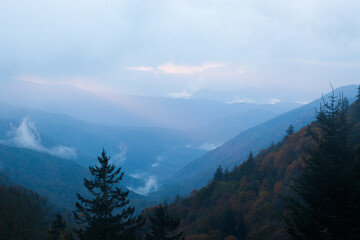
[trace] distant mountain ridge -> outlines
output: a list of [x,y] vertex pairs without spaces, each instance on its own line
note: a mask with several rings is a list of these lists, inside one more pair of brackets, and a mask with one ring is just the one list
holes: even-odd
[[88,176],[88,171],[86,168],[76,164],[72,161],[53,157],[45,153],[41,153],[31,150],[11,147],[0,144],[0,163],[2,167],[1,171],[5,173],[13,184],[17,184],[37,192],[41,195],[47,197],[51,202],[56,204],[61,207],[72,208],[76,198],[76,192],[84,193],[82,185],[83,185],[83,177]]
[[205,142],[218,144],[219,145],[235,137],[240,133],[248,129],[256,126],[279,115],[278,113],[268,111],[261,109],[253,109],[247,111],[232,115],[228,117],[218,120],[195,129],[189,130],[190,133],[197,136]]
[[[0,144],[0,184],[11,185],[18,185],[34,191],[38,193],[42,196],[48,198],[51,204],[55,204],[56,208],[70,210],[74,208],[77,199],[76,192],[86,196],[88,193],[83,184],[84,178],[90,178],[90,173],[87,167],[80,166],[72,161],[52,156],[47,153],[43,153],[29,149],[13,147]],[[142,196],[130,191],[131,204],[136,206],[138,211],[154,203],[146,199]],[[126,174],[121,184],[124,189],[133,179]]]
[[[35,132],[41,137],[41,145],[45,148],[50,149],[57,146],[63,146],[62,150],[66,147],[69,153],[73,150],[77,157],[71,160],[85,167],[94,162],[95,158],[103,146],[112,157],[113,161],[123,167],[127,174],[134,177],[130,187],[134,190],[138,189],[142,192],[155,191],[158,185],[162,184],[163,179],[170,177],[176,171],[202,155],[217,144],[224,142],[238,132],[265,121],[284,109],[291,108],[292,104],[288,105],[284,103],[285,107],[280,104],[268,105],[246,104],[241,105],[244,112],[238,113],[211,123],[200,128],[187,131],[181,131],[172,129],[148,127],[138,127],[110,126],[93,123],[78,119],[62,114],[50,113],[32,109],[16,107],[0,102],[0,142],[7,134],[11,126],[18,127],[22,122],[24,117],[28,118],[29,123],[33,123]],[[169,99],[175,103],[179,103],[182,107],[184,102],[191,105],[187,100],[179,100]],[[269,112],[261,108],[271,107],[274,112]],[[198,103],[213,103],[208,101],[197,100]],[[222,106],[230,107],[228,104],[216,102]],[[249,115],[253,116],[250,122],[246,119]],[[239,127],[237,122],[243,122]],[[163,100],[159,100],[161,105]],[[231,106],[232,109],[238,109]],[[59,155],[54,156],[63,157]]]
[[70,116],[90,122],[108,125],[126,126],[135,127],[156,127],[171,128],[180,130],[197,128],[226,117],[253,109],[260,109],[277,113],[281,113],[301,105],[296,103],[259,104],[245,103],[228,104],[218,101],[202,99],[179,99],[160,97],[153,97],[88,91],[68,86],[62,86],[47,84],[37,84],[18,81],[14,81],[0,88],[0,101],[23,107],[41,110],[47,112],[62,114],[66,114]]
[[[60,157],[65,157],[57,154],[52,154],[54,149],[61,146],[61,150],[69,149],[76,153],[76,157],[71,158],[72,161],[86,167],[96,162],[96,157],[104,147],[112,157],[112,161],[116,164],[122,166],[127,175],[135,175],[129,183],[135,191],[139,187],[146,184],[147,179],[153,176],[157,178],[163,170],[166,174],[161,175],[171,174],[177,169],[204,153],[206,151],[197,148],[198,144],[192,144],[191,138],[184,133],[172,129],[156,128],[122,127],[108,126],[86,122],[64,115],[53,114],[31,109],[19,108],[6,104],[0,103],[0,143],[22,148],[27,148],[54,155]],[[188,147],[189,143],[195,147]],[[156,189],[156,182],[152,187]],[[24,123],[24,116],[27,120]]]

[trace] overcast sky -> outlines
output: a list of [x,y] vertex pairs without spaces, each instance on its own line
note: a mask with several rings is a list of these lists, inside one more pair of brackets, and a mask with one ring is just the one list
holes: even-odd
[[360,1],[356,0],[201,0],[54,0],[0,0],[0,81],[27,81],[43,84],[71,85],[89,90],[106,91],[143,95],[177,97],[190,97],[205,91],[239,92],[235,100],[244,101],[258,100],[263,96],[267,99],[278,99],[284,101],[309,101],[330,89],[330,82],[336,87],[349,84],[360,84]]

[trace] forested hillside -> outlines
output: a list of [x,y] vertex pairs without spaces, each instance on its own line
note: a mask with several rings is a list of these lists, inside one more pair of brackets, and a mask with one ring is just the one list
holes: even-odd
[[[322,97],[306,105],[282,114],[264,123],[240,133],[234,138],[228,141],[221,146],[205,154],[201,157],[191,162],[174,174],[173,180],[178,178],[176,190],[179,191],[179,188],[184,193],[188,193],[193,189],[197,189],[204,186],[211,178],[212,173],[216,170],[217,166],[230,167],[241,164],[247,157],[249,151],[253,151],[255,154],[267,147],[273,142],[278,142],[285,136],[287,127],[291,124],[298,130],[315,119],[315,108],[318,108],[322,102]],[[356,84],[335,89],[335,94],[341,93],[348,98],[350,103],[355,100],[357,89]],[[329,93],[324,96],[326,98],[333,93]]]
[[88,175],[88,173],[86,168],[76,164],[70,160],[58,158],[45,153],[40,153],[33,150],[10,147],[5,145],[0,145],[0,162],[2,167],[2,171],[5,172],[9,180],[14,184],[20,185],[37,192],[43,196],[48,198],[51,202],[56,204],[60,207],[72,208],[76,198],[76,192],[83,192],[82,185],[82,178]]
[[[303,162],[307,155],[307,150],[313,146],[314,142],[312,134],[320,131],[313,122],[295,133],[285,136],[283,140],[259,152],[255,157],[250,153],[249,157],[243,164],[229,172],[219,167],[216,172],[211,183],[198,191],[193,191],[190,197],[183,199],[179,199],[171,205],[171,212],[182,220],[181,227],[188,235],[187,240],[199,239],[289,239],[281,213],[285,212],[285,202],[282,198],[290,192],[289,185],[300,172]],[[351,142],[359,141],[360,129],[360,102],[358,101],[351,106],[346,117],[353,127],[349,137]]]

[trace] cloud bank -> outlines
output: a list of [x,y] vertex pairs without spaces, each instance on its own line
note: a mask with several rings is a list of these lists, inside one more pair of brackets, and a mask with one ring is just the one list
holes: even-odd
[[175,92],[167,93],[167,95],[173,98],[190,98],[192,95],[185,90],[179,92]]
[[[263,91],[272,92],[274,97],[285,96],[288,100],[309,101],[318,97],[319,92],[327,92],[330,81],[336,87],[349,84],[358,84],[358,77],[360,73],[359,18],[360,1],[356,0],[341,1],[337,0],[269,1],[265,0],[247,1],[223,0],[172,1],[156,0],[151,1],[129,0],[116,1],[82,0],[77,1],[65,0],[59,1],[37,0],[0,1],[0,31],[2,35],[0,49],[1,82],[10,81],[16,76],[23,75],[41,76],[55,83],[64,82],[69,85],[86,88],[93,83],[92,90],[98,90],[100,86],[110,91],[140,95],[163,96],[170,92],[177,92],[183,89],[191,90],[189,86],[195,81],[196,89],[208,89],[224,91],[241,91],[245,89],[249,92]],[[194,79],[199,77],[204,80],[199,84]],[[230,63],[225,67],[221,67],[224,63]],[[84,80],[77,80],[79,76]]]
[[145,72],[148,71],[159,72],[167,74],[175,74],[190,75],[205,71],[205,70],[224,67],[228,64],[226,63],[206,63],[199,65],[176,64],[169,62],[160,65],[155,68],[151,67],[146,67],[142,66],[136,67],[130,67],[126,68],[129,70],[136,71],[141,71]]
[[209,69],[218,68],[228,65],[225,63],[206,63],[201,65],[195,66],[191,66],[183,64],[179,65],[176,65],[171,62],[170,62],[159,66],[158,65],[158,69],[163,72],[167,74],[184,74],[186,75],[193,74],[204,71]]

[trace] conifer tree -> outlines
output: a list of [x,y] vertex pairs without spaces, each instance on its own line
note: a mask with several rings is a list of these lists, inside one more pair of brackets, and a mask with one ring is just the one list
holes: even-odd
[[49,231],[47,240],[73,240],[73,236],[72,236],[71,232],[67,232],[66,225],[66,223],[60,213],[58,213],[56,214],[56,218],[53,222]]
[[283,139],[283,140],[287,140],[290,135],[294,134],[295,130],[294,132],[294,128],[292,124],[290,124],[286,131],[286,135]]
[[132,240],[136,239],[134,235],[139,226],[142,222],[140,218],[133,217],[134,207],[129,206],[129,200],[127,199],[129,192],[122,190],[118,183],[123,179],[124,172],[121,172],[121,167],[117,167],[109,162],[110,158],[106,154],[104,149],[101,155],[98,159],[98,165],[89,167],[93,180],[84,179],[84,184],[92,197],[88,199],[77,193],[78,201],[76,204],[76,210],[73,212],[76,220],[80,227],[76,232],[81,240],[116,240],[114,239]]
[[242,214],[239,216],[239,220],[237,222],[236,232],[235,236],[236,236],[238,240],[245,240],[249,230],[246,225],[244,221],[244,218]]
[[175,232],[181,222],[177,219],[174,219],[167,213],[165,207],[161,204],[155,208],[154,215],[153,217],[149,216],[150,224],[150,232],[146,234],[145,239],[148,240],[182,240],[184,239],[183,232],[177,233]]
[[334,92],[327,103],[324,100],[324,105],[320,109],[316,116],[317,120],[311,133],[314,143],[313,149],[310,148],[308,157],[304,159],[304,164],[301,175],[297,178],[291,188],[294,194],[285,198],[288,212],[284,217],[287,229],[292,239],[300,239],[304,240],[309,239],[357,239],[360,233],[359,196],[360,188],[358,184],[360,180],[359,175],[354,167],[356,164],[353,147],[348,138],[351,127],[348,123],[346,117],[346,110],[342,96],[335,96]]
[[356,101],[360,101],[360,86],[359,84],[358,91],[356,98],[357,96],[357,99]]
[[248,158],[242,165],[240,169],[241,178],[242,177],[246,174],[250,173],[255,169],[256,165],[253,153],[252,152],[251,150],[248,157]]
[[216,171],[215,171],[213,180],[216,181],[222,181],[223,179],[223,170],[221,166],[222,165],[219,165]]
[[294,134],[295,130],[294,132],[294,126],[291,124],[290,124],[286,132],[288,136]]
[[236,229],[236,223],[234,215],[231,209],[226,209],[223,219],[221,228],[222,234],[224,238],[231,235],[235,235]]
[[226,167],[224,172],[223,175],[223,179],[224,181],[228,181],[229,179],[229,171],[227,167]]

